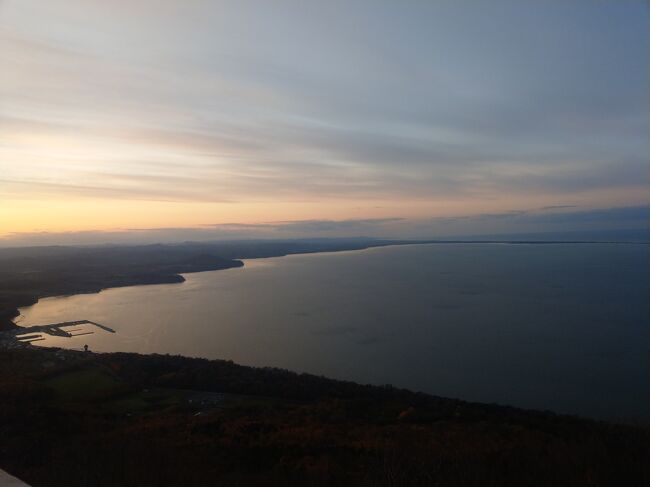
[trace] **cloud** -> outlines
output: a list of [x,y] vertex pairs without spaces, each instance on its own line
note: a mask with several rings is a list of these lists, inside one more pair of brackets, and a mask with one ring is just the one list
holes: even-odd
[[531,221],[538,223],[581,223],[604,222],[614,222],[621,223],[640,222],[650,226],[650,205],[643,205],[643,206],[597,209],[580,211],[545,213],[528,215]]
[[650,230],[650,205],[576,210],[574,205],[553,205],[540,208],[516,210],[499,213],[488,213],[456,217],[433,218],[426,223],[421,222],[412,230],[421,236],[427,232],[451,236],[488,235],[527,233],[560,232],[603,230],[612,231],[622,229]]
[[225,225],[219,224],[213,226],[216,228],[225,228],[272,229],[280,232],[303,233],[307,234],[325,232],[355,232],[364,230],[373,227],[382,226],[387,223],[400,222],[405,220],[404,218],[395,217],[391,218],[360,219],[340,220],[314,220],[292,221],[268,223],[253,225],[239,225],[235,227],[231,225]]
[[[487,213],[455,217],[446,217],[430,219],[412,219],[399,217],[368,219],[284,221],[279,222],[207,224],[195,227],[135,228],[106,231],[46,232],[19,232],[0,237],[0,247],[11,247],[27,245],[88,245],[112,243],[123,244],[167,243],[171,242],[224,240],[365,237],[401,239],[440,239],[471,235],[475,236],[522,233],[564,232],[582,230],[650,230],[650,206],[620,207],[566,211],[574,205],[553,205],[549,207],[517,210],[499,213]],[[615,240],[615,233],[608,238]]]
[[393,218],[334,220],[313,220],[259,223],[257,224],[239,223],[207,224],[196,227],[173,227],[148,229],[136,228],[107,231],[38,232],[19,232],[0,237],[0,246],[41,245],[86,245],[110,243],[132,244],[189,241],[248,239],[273,239],[327,237],[358,237],[367,232],[382,234],[386,229],[386,225],[405,221],[404,218]]
[[[289,221],[297,201],[320,204],[317,216],[343,217],[335,207],[372,205],[404,208],[416,200],[434,211],[451,200],[465,202],[469,211],[496,201],[494,208],[512,207],[501,216],[482,217],[482,221],[518,219],[523,199],[576,202],[586,207],[612,204],[602,194],[618,192],[620,205],[639,204],[639,194],[650,189],[648,169],[648,12],[643,2],[606,2],[578,1],[560,5],[540,5],[494,0],[486,10],[458,2],[413,2],[406,6],[372,0],[323,2],[308,8],[298,2],[167,1],[152,9],[153,2],[126,2],[5,0],[0,21],[2,118],[0,122],[0,197],[8,208],[33,203],[102,199],[105,209],[118,201],[214,204],[282,203]],[[364,225],[315,221],[268,231],[351,231]],[[411,231],[405,222],[385,221],[385,229]],[[183,213],[169,225],[183,226]]]

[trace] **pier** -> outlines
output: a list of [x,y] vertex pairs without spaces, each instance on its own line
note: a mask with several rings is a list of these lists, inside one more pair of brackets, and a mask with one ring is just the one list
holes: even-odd
[[21,343],[30,343],[45,340],[45,335],[67,338],[71,338],[77,336],[93,334],[95,331],[84,331],[83,329],[75,328],[71,330],[65,328],[75,327],[82,325],[92,325],[104,331],[115,334],[115,330],[101,324],[88,320],[78,320],[58,323],[23,327],[3,332],[1,334],[5,340],[9,338]]

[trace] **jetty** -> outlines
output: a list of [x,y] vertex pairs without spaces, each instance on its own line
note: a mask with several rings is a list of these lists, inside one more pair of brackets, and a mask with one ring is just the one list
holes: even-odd
[[33,342],[45,340],[45,335],[67,338],[71,338],[77,336],[93,334],[95,331],[84,331],[84,329],[76,328],[82,325],[91,325],[109,333],[115,333],[115,330],[99,323],[88,320],[72,321],[40,325],[34,325],[26,327],[22,327],[2,332],[0,334],[3,341],[10,340],[17,342],[29,344]]

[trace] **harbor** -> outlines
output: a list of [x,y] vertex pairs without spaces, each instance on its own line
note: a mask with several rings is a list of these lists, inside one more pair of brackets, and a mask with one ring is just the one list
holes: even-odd
[[111,328],[96,322],[88,320],[78,320],[49,324],[28,326],[0,332],[0,346],[3,348],[11,348],[25,346],[32,343],[45,340],[47,336],[66,338],[70,338],[78,336],[95,334],[95,332],[92,328],[88,329],[88,325],[109,333],[115,333],[115,330]]

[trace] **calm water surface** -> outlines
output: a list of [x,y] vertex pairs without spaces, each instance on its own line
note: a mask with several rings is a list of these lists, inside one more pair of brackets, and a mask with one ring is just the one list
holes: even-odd
[[102,332],[71,339],[50,338],[38,344],[80,349],[86,342],[92,350],[170,353],[232,360],[246,365],[273,366],[362,382],[393,385],[450,397],[558,411],[611,419],[650,419],[650,259],[647,245],[569,245],[443,244],[378,248],[361,251],[302,255],[246,261],[244,268],[185,275],[186,283],[113,289],[94,294],[45,299],[22,311],[21,325],[83,319],[96,321],[116,329],[115,335]]

